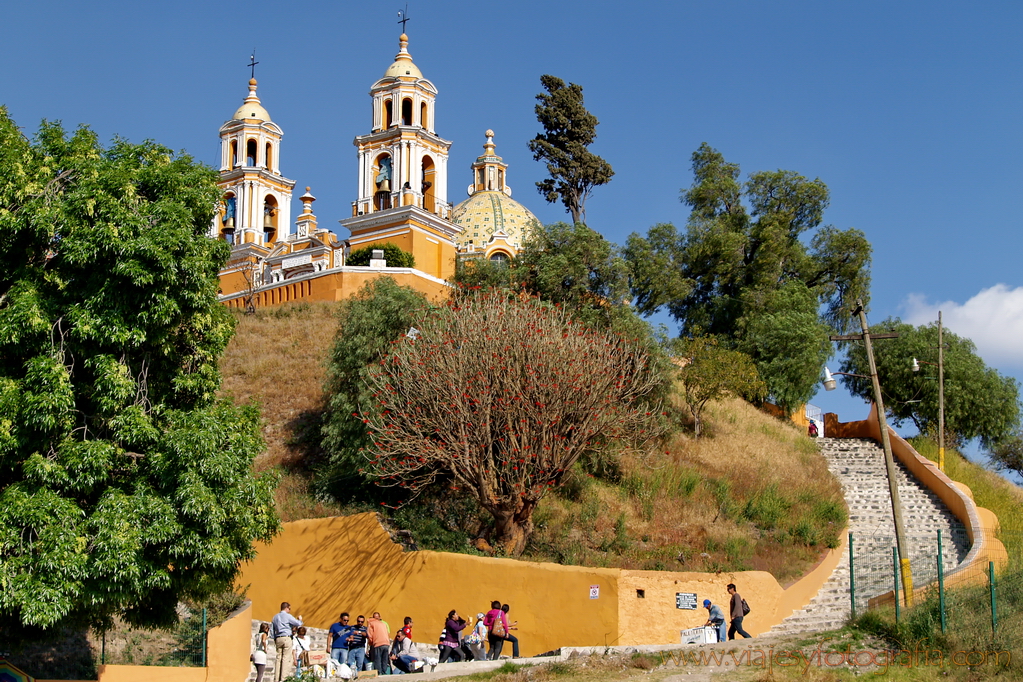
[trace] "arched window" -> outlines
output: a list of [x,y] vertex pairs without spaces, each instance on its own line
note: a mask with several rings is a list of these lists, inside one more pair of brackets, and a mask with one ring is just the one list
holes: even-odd
[[423,196],[423,209],[430,212],[436,212],[435,187],[436,177],[436,168],[432,158],[424,155],[422,163],[422,185],[421,189]]
[[272,144],[267,141],[265,151],[265,166],[268,170],[273,171],[272,156]]
[[268,244],[274,242],[277,236],[280,211],[275,197],[268,194],[264,200],[263,213],[263,221],[264,243]]
[[250,139],[247,141],[246,152],[246,163],[247,167],[253,167],[256,165],[257,149],[257,143],[255,139]]
[[429,128],[428,117],[428,105],[423,101],[420,108],[420,126],[424,128]]
[[402,102],[402,124],[406,126],[412,126],[412,115],[413,109],[412,100],[406,97]]
[[221,217],[221,223],[220,236],[229,243],[233,244],[234,240],[236,219],[237,204],[236,195],[232,192],[227,192],[223,198],[223,211]]
[[374,166],[373,178],[375,186],[374,201],[375,210],[385,210],[391,208],[392,158],[385,153],[378,157]]
[[238,166],[238,140],[232,140],[230,147],[231,150],[230,167],[234,168]]
[[383,129],[390,129],[393,119],[393,105],[392,100],[389,98],[384,101],[384,112]]
[[496,263],[501,264],[505,264],[509,261],[509,257],[506,253],[499,251],[495,251],[489,258],[490,261]]

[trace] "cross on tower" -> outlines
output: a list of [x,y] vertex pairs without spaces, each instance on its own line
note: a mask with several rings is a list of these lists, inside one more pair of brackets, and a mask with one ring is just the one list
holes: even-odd
[[405,25],[409,19],[407,16],[407,3],[404,10],[398,10],[398,16],[400,17],[398,23],[402,24],[402,33],[405,33]]
[[251,67],[251,75],[250,77],[254,79],[254,67],[259,63],[255,59],[255,48],[250,57],[250,63],[247,65]]

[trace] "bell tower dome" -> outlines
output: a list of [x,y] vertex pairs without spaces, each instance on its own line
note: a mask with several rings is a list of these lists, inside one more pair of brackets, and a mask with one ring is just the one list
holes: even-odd
[[447,200],[447,167],[450,142],[439,137],[435,131],[435,110],[437,90],[433,83],[424,78],[408,51],[408,37],[403,33],[399,39],[399,52],[382,77],[371,87],[372,107],[371,133],[355,138],[359,159],[359,195],[352,215],[362,215],[407,205],[413,205],[446,219],[451,208]]
[[456,252],[454,238],[461,230],[450,221],[451,206],[447,198],[447,171],[450,142],[438,136],[435,129],[436,86],[422,75],[408,51],[408,36],[403,33],[399,39],[399,51],[383,76],[371,86],[372,112],[370,133],[355,137],[358,159],[358,195],[352,206],[352,216],[340,222],[352,232],[348,242],[352,250],[389,242],[414,255],[416,269],[439,280],[453,277]]
[[292,191],[296,183],[280,174],[280,153],[283,131],[271,118],[256,94],[257,82],[253,77],[248,83],[249,93],[242,104],[220,130],[222,156],[221,160],[219,185],[223,191],[222,205],[211,229],[211,236],[226,239],[234,245],[251,244],[270,246],[290,234],[290,215]]

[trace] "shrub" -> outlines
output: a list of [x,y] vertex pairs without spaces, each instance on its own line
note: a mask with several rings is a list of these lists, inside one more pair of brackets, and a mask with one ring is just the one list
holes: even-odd
[[382,245],[374,244],[351,252],[346,262],[347,265],[356,266],[368,266],[372,257],[372,251],[378,249],[383,250],[386,263],[388,267],[405,267],[410,268],[415,267],[415,258],[412,254],[403,250],[395,244],[389,242]]

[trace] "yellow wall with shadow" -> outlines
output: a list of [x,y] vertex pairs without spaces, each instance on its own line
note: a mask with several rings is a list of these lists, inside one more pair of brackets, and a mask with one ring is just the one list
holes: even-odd
[[[815,570],[785,590],[771,574],[758,571],[712,574],[589,568],[429,551],[404,552],[380,525],[374,513],[290,522],[271,544],[257,544],[257,558],[243,566],[239,584],[247,585],[255,619],[270,620],[285,600],[292,605],[292,615],[303,615],[305,624],[326,629],[344,610],[355,616],[379,611],[394,631],[406,615],[414,618],[414,640],[428,647],[436,643],[451,608],[466,618],[488,610],[492,599],[511,604],[509,621],[518,621],[522,655],[531,656],[565,646],[587,646],[679,643],[679,630],[704,624],[708,615],[701,602],[706,598],[727,608],[728,598],[725,585],[733,581],[752,607],[744,625],[751,634],[761,634],[811,600],[841,558],[842,548],[829,552]],[[695,592],[699,601],[697,610],[676,609],[677,592]],[[590,599],[592,586],[599,586],[599,598]]]

